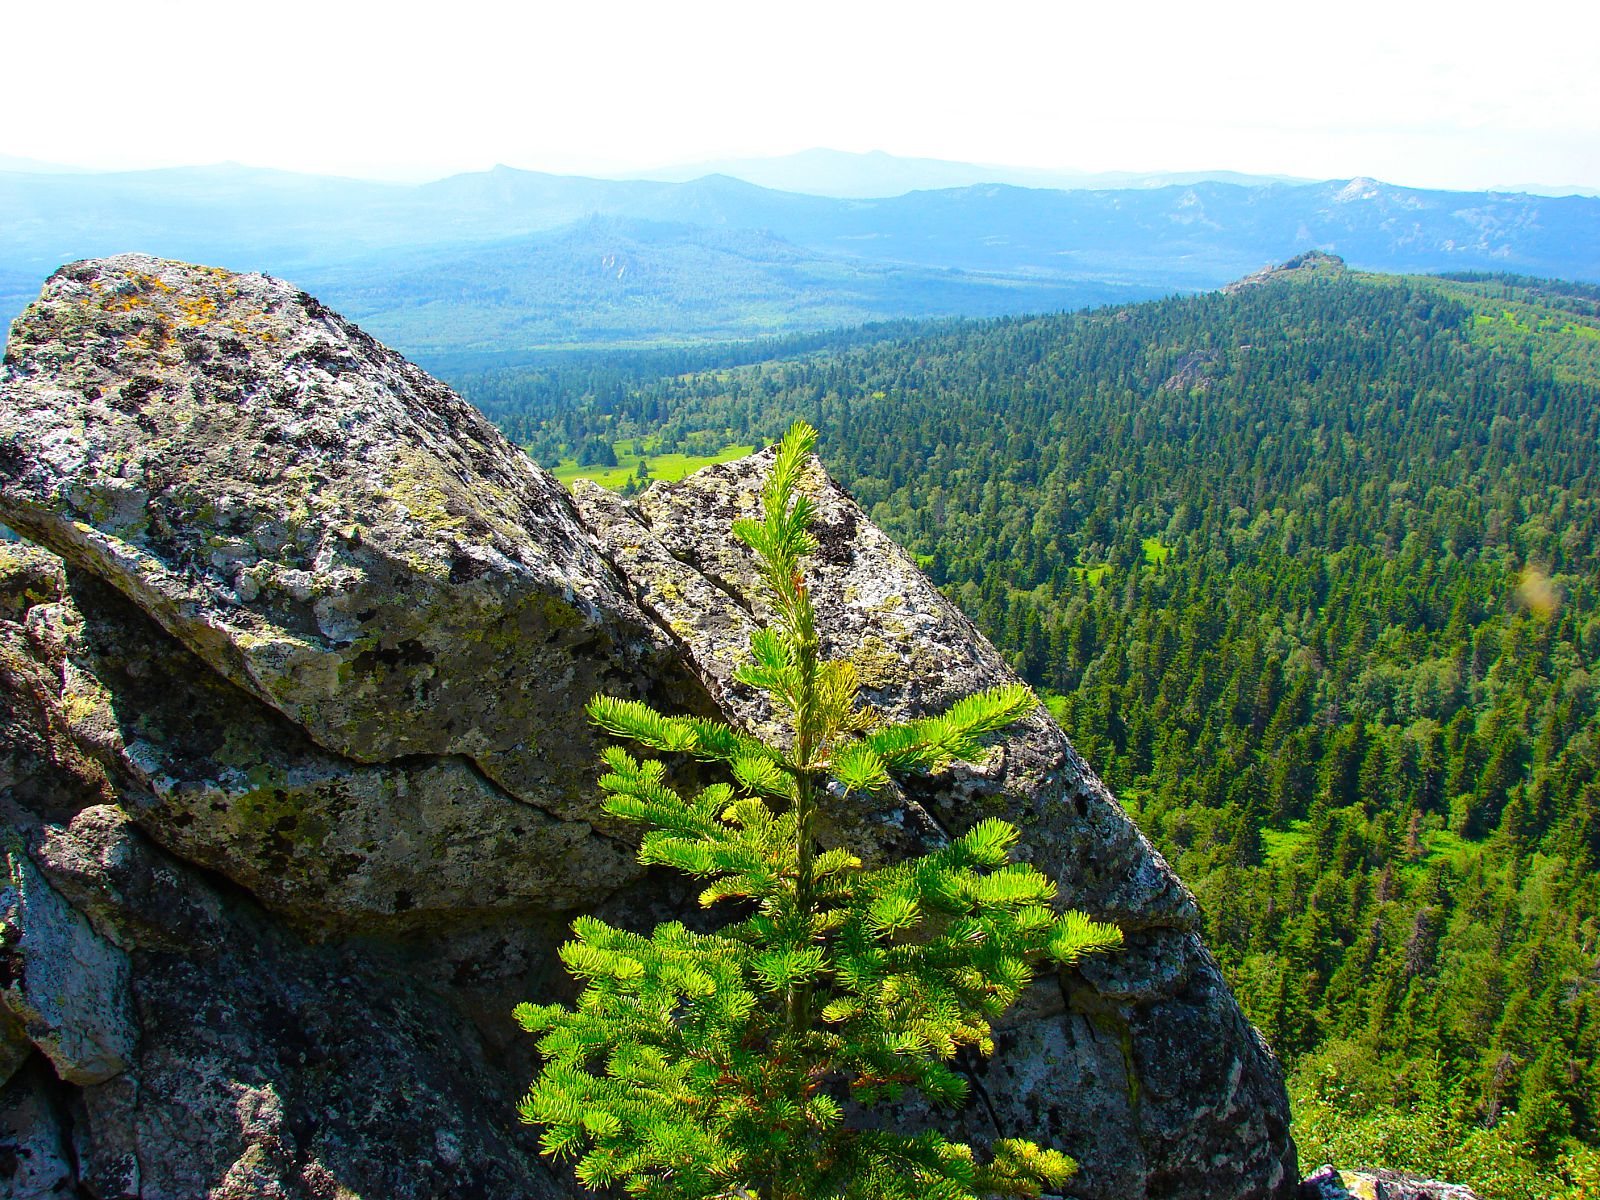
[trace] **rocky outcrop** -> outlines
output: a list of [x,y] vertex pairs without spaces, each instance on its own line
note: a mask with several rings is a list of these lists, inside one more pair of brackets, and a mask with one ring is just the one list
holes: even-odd
[[1219,290],[1224,294],[1230,295],[1288,277],[1306,278],[1318,275],[1337,275],[1347,272],[1347,265],[1341,256],[1321,250],[1309,250],[1280,264],[1269,266],[1226,285]]
[[1301,1200],[1481,1200],[1475,1192],[1463,1186],[1425,1179],[1389,1170],[1338,1170],[1326,1164],[1302,1181]]
[[[36,1148],[42,1180],[59,1145],[73,1185],[96,1197],[571,1196],[510,1115],[532,1071],[531,1048],[507,1018],[516,999],[562,995],[568,985],[552,952],[577,910],[641,925],[690,907],[678,881],[644,873],[597,805],[595,741],[581,707],[598,690],[763,726],[769,716],[732,674],[761,611],[750,562],[728,534],[732,519],[752,509],[769,458],[758,455],[625,500],[588,486],[569,496],[449,391],[285,283],[132,256],[64,268],[15,327],[0,380],[0,518],[45,550],[0,544],[0,789],[13,871],[0,962],[0,1065],[10,1063],[0,1136]],[[994,1056],[969,1063],[975,1102],[943,1125],[979,1142],[1013,1132],[1060,1144],[1083,1162],[1074,1196],[1288,1197],[1298,1184],[1280,1074],[1199,943],[1193,900],[1046,716],[1017,728],[985,763],[915,780],[876,802],[839,808],[829,835],[884,858],[921,850],[990,813],[1022,826],[1025,855],[1060,883],[1063,899],[1122,925],[1128,950],[1037,987],[1000,1033]],[[1012,677],[995,651],[817,467],[811,481],[821,512],[814,590],[828,652],[854,658],[871,701],[903,717]],[[47,947],[70,947],[66,989],[35,985]]]

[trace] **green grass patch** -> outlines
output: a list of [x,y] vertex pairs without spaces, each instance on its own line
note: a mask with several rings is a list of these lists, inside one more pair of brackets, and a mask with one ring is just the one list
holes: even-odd
[[1307,845],[1309,838],[1306,820],[1292,821],[1287,829],[1261,831],[1261,838],[1264,860],[1269,866],[1278,867],[1284,866],[1293,861]]
[[1402,868],[1408,879],[1415,881],[1440,864],[1448,864],[1456,874],[1467,872],[1483,853],[1485,843],[1469,840],[1448,829],[1436,829],[1423,832],[1420,838],[1423,849],[1422,856]]
[[1476,343],[1530,353],[1537,364],[1548,368],[1562,381],[1592,384],[1600,375],[1600,319],[1562,307],[1561,297],[1543,298],[1532,288],[1491,281],[1477,283],[1409,277],[1451,298],[1465,303],[1473,312],[1469,336]]
[[1478,856],[1482,849],[1481,843],[1470,841],[1447,829],[1431,830],[1422,835],[1421,840],[1425,851],[1424,866],[1447,861],[1461,865]]
[[612,444],[618,459],[618,467],[580,466],[572,459],[566,459],[550,470],[563,485],[580,478],[591,480],[611,490],[621,490],[630,479],[636,478],[641,457],[647,462],[650,480],[677,481],[703,467],[738,459],[754,452],[755,446],[730,445],[712,455],[690,455],[679,453],[651,454],[647,440],[642,456],[630,439]]
[[[1079,564],[1069,568],[1072,579],[1080,581],[1086,580],[1090,585],[1097,587],[1101,585],[1113,570],[1113,565],[1108,563],[1086,563],[1080,557]],[[1146,564],[1152,567],[1159,567],[1172,554],[1173,548],[1163,543],[1159,537],[1150,537],[1143,540],[1143,555]]]

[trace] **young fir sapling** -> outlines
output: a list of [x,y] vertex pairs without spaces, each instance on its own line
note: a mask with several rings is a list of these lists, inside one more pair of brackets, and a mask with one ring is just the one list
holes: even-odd
[[817,548],[810,529],[817,509],[801,483],[816,431],[796,422],[778,448],[757,520],[738,520],[733,533],[755,553],[775,618],[755,635],[737,679],[767,694],[787,733],[779,741],[762,741],[715,719],[666,716],[639,702],[597,696],[587,708],[597,726],[654,752],[719,764],[730,778],[685,799],[668,785],[665,764],[614,746],[603,751],[605,810],[648,827],[638,857],[706,880],[701,905],[733,900],[746,916],[710,935],[667,922],[645,937],[580,917],[560,958],[585,987],[575,1006],[522,1004],[515,1017],[538,1041],[543,1067],[519,1109],[523,1122],[542,1126],[541,1152],[575,1160],[580,1183],[659,1200],[973,1200],[981,1195],[1037,1196],[1072,1173],[1072,1159],[1025,1139],[1000,1139],[987,1161],[935,1132],[904,1135],[852,1124],[844,1105],[893,1101],[912,1087],[937,1106],[960,1106],[967,1086],[950,1064],[961,1046],[991,1052],[991,1024],[1029,984],[1039,959],[1065,964],[1121,945],[1120,931],[1075,911],[1053,911],[1054,884],[1030,865],[1008,861],[1018,832],[1003,820],[984,820],[934,854],[870,870],[845,848],[820,849],[815,838],[819,805],[832,791],[870,793],[887,785],[893,772],[930,771],[980,755],[982,739],[1031,711],[1037,701],[1019,684],[966,697],[935,717],[891,723],[858,704],[856,671],[847,659],[823,660],[801,560]]

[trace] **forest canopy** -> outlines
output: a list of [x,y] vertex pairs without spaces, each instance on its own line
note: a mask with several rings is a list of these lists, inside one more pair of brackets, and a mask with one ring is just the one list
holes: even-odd
[[1038,318],[878,327],[756,361],[740,350],[686,364],[594,360],[574,367],[487,372],[455,382],[536,456],[550,464],[598,441],[649,436],[660,449],[762,443],[799,416],[817,425],[831,470],[1042,691],[1071,737],[1202,901],[1207,939],[1242,1003],[1288,1066],[1305,1156],[1369,1145],[1381,1164],[1442,1172],[1502,1196],[1579,1194],[1600,1156],[1600,526],[1600,324],[1595,289],[1510,277],[1386,277],[1327,270],[1290,274],[1234,292]]

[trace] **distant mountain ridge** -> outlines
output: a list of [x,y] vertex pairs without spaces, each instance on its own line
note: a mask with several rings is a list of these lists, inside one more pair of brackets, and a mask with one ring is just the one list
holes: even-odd
[[[613,345],[773,334],[890,317],[1018,313],[1211,289],[1311,248],[1338,254],[1356,268],[1409,272],[1487,270],[1600,281],[1600,198],[1422,191],[1363,178],[1305,184],[1264,181],[1067,190],[983,183],[870,199],[844,199],[774,190],[722,174],[675,182],[558,176],[503,167],[419,185],[380,183],[225,165],[103,174],[0,172],[0,321],[8,322],[60,263],[132,250],[297,278],[413,354],[488,348],[518,350],[599,339]],[[675,264],[604,298],[604,321],[593,311],[593,262],[619,250],[588,224],[598,217],[632,249]],[[728,242],[684,236],[683,227],[757,235],[763,254],[728,254]],[[550,239],[570,230],[561,254]]]
[[1313,180],[1275,175],[1256,175],[1227,171],[1150,172],[1109,171],[1101,172],[1010,166],[892,155],[881,151],[854,153],[817,147],[789,155],[736,158],[666,166],[614,177],[685,183],[712,174],[722,174],[771,189],[847,199],[888,198],[914,191],[965,187],[988,183],[1063,190],[1119,189],[1222,182],[1255,187],[1271,183],[1309,183]]
[[387,255],[319,273],[320,292],[339,295],[348,312],[382,327],[385,340],[406,346],[438,367],[447,356],[521,346],[572,347],[734,340],[800,328],[831,328],[910,316],[999,315],[1029,310],[1050,311],[1143,298],[1146,290],[1119,284],[851,261],[805,249],[766,232],[738,227],[596,216],[546,232],[470,248],[446,250],[397,263]]

